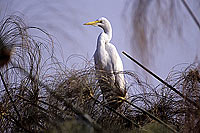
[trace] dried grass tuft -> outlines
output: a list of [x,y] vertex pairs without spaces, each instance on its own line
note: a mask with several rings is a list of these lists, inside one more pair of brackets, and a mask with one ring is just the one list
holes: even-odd
[[[3,43],[0,45],[8,46],[15,50],[8,63],[1,67],[0,76],[0,132],[63,132],[67,131],[76,132],[127,132],[139,132],[154,131],[167,128],[165,131],[173,132],[174,130],[181,132],[199,132],[199,109],[194,106],[164,85],[160,85],[156,87],[148,84],[137,73],[129,71],[124,71],[123,73],[127,82],[126,85],[127,94],[126,99],[120,97],[117,99],[110,99],[121,104],[119,108],[113,109],[110,105],[108,100],[104,100],[100,87],[102,87],[97,78],[93,63],[91,63],[83,57],[84,66],[77,68],[68,68],[65,64],[58,62],[53,53],[53,42],[51,36],[43,30],[36,27],[29,27],[25,25],[21,19],[16,16],[9,16],[0,24],[9,25],[14,24],[17,28],[14,30],[5,29],[4,31],[8,30],[9,35],[14,38],[12,43]],[[196,102],[199,103],[200,80],[199,69],[195,64],[178,71],[171,71],[166,81],[187,97]],[[31,30],[39,30],[46,38],[36,37],[30,34]],[[112,86],[108,78],[104,78],[104,85]],[[0,38],[6,38],[8,34],[0,34]]]

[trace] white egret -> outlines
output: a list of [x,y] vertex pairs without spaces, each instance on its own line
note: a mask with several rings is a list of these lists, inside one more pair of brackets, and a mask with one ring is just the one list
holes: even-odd
[[116,47],[112,44],[110,43],[112,36],[112,28],[110,23],[106,18],[102,17],[94,21],[83,24],[86,25],[91,25],[100,27],[104,30],[103,31],[98,37],[97,41],[97,45],[96,50],[94,56],[95,65],[95,69],[99,72],[100,71],[104,71],[108,73],[109,73],[109,77],[111,80],[111,84],[115,85],[115,86],[111,91],[113,92],[106,92],[108,91],[104,89],[106,88],[101,87],[101,89],[103,93],[103,95],[105,95],[104,92],[111,93],[116,93],[113,95],[124,97],[126,93],[125,89],[125,85],[124,76],[122,73],[123,69],[123,66],[122,61],[117,51]]

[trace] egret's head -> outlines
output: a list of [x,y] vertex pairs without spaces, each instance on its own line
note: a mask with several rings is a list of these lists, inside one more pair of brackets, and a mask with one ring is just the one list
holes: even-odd
[[95,21],[90,22],[83,24],[86,25],[90,25],[97,26],[103,28],[103,29],[105,32],[109,30],[111,30],[111,25],[109,21],[104,17],[102,17],[100,18]]

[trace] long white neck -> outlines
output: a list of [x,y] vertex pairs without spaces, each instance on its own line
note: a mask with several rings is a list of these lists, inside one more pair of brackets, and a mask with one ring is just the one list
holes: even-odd
[[99,36],[97,42],[97,47],[99,48],[103,48],[104,49],[106,44],[109,43],[112,38],[112,29],[111,25],[109,21],[108,21],[103,25],[99,25],[103,30],[103,31]]
[[104,32],[107,36],[107,41],[105,42],[109,43],[112,38],[112,28],[110,23],[108,21],[104,27],[102,27],[102,28]]
[[108,42],[109,43],[112,37],[112,32],[108,31],[110,32],[104,33],[106,32],[102,32],[99,36],[97,42],[97,47],[99,48],[103,48],[104,49],[105,48],[105,44],[106,46]]

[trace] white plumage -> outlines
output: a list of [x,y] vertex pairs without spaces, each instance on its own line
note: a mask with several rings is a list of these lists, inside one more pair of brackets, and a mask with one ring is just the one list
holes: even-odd
[[109,77],[111,80],[112,84],[113,84],[116,86],[114,91],[120,96],[124,96],[125,94],[125,85],[124,76],[121,72],[123,71],[123,66],[122,61],[117,51],[116,47],[112,44],[110,43],[112,36],[112,28],[110,23],[106,18],[102,17],[95,21],[86,23],[83,25],[91,25],[101,27],[103,30],[103,32],[98,36],[96,50],[94,56],[95,65],[95,69],[98,71],[107,71],[105,72],[109,73]]

